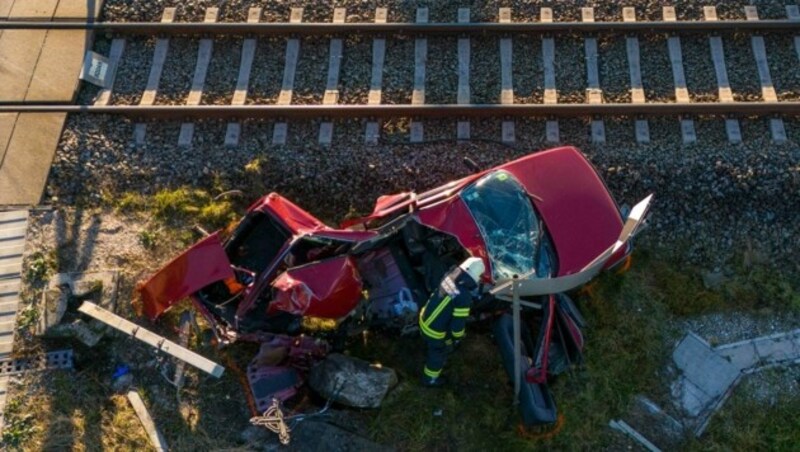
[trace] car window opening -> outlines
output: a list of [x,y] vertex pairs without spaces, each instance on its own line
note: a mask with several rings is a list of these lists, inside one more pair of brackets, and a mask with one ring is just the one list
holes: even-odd
[[471,213],[484,239],[491,262],[493,280],[511,279],[515,275],[522,276],[537,269],[537,250],[541,241],[542,225],[525,190],[512,174],[502,169],[487,174],[463,191],[461,196]]

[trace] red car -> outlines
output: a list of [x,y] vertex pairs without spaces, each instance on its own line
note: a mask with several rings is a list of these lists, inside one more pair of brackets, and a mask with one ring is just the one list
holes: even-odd
[[[471,255],[483,258],[486,265],[482,289],[483,293],[518,274],[529,279],[553,279],[579,273],[605,252],[604,268],[620,263],[632,249],[629,243],[616,243],[623,232],[623,215],[593,166],[574,147],[562,147],[534,153],[419,194],[409,192],[379,197],[371,215],[344,222],[339,229],[331,228],[276,192],[257,200],[225,241],[215,232],[176,258],[139,287],[146,315],[154,319],[183,297],[190,296],[195,306],[213,324],[221,341],[262,338],[261,333],[300,333],[303,317],[332,319],[342,326],[361,323],[415,330],[417,313],[447,271]],[[580,315],[566,297],[553,295],[536,298],[543,311],[539,339],[529,347],[539,349],[540,359],[527,374],[528,382],[545,382],[548,356],[550,329],[560,321],[578,350],[582,347]],[[472,313],[496,312],[497,300],[484,300]]]

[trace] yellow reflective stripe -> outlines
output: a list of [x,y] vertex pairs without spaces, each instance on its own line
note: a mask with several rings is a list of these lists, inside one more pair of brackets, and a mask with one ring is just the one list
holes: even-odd
[[451,299],[450,296],[446,296],[440,303],[427,319],[423,322],[426,327],[430,325],[438,316],[444,309],[449,303]]
[[436,378],[440,375],[442,370],[435,371],[430,369],[426,366],[425,365],[423,371],[425,375],[431,378]]
[[453,316],[456,317],[468,317],[470,313],[470,308],[466,307],[468,308],[455,308],[453,311]]
[[423,323],[420,323],[420,327],[423,333],[424,334],[429,337],[433,339],[444,339],[447,333],[443,332],[438,332],[432,329]]
[[459,331],[454,331],[451,333],[453,338],[460,338],[464,336],[465,334],[465,329],[463,329]]

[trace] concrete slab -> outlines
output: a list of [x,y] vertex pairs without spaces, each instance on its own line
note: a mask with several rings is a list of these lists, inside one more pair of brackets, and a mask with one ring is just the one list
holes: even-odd
[[798,345],[789,337],[773,340],[759,340],[755,341],[756,352],[760,359],[759,363],[763,365],[776,364],[782,362],[788,362],[800,358],[800,353],[798,353]]
[[683,119],[680,121],[683,143],[686,144],[691,144],[696,142],[697,140],[696,132],[693,119]]
[[733,365],[742,370],[754,367],[758,363],[759,359],[755,346],[751,341],[744,341],[746,342],[736,347],[722,348],[717,348],[718,353],[730,361]]
[[59,113],[37,114],[25,113],[19,115],[13,135],[8,145],[5,157],[0,168],[0,205],[33,205],[38,204],[49,172],[50,167],[66,116]]
[[[36,68],[31,86],[25,100],[38,100],[38,96],[55,95],[67,102],[72,101],[77,92],[78,84],[78,76],[82,62],[82,58],[86,51],[90,49],[92,44],[92,34],[79,31],[68,31],[55,30],[49,31]],[[58,5],[53,15],[53,20],[99,20],[103,0],[59,0]],[[45,80],[44,86],[52,86],[49,90],[38,86]],[[64,91],[55,91],[60,88]],[[50,77],[51,73],[56,75]],[[34,85],[38,79],[38,84]]]
[[14,1],[15,0],[0,0],[0,19],[6,19],[13,5]]
[[32,77],[47,32],[35,30],[7,30],[0,37],[0,99],[7,101],[23,101]]
[[54,18],[63,19],[75,19],[83,21],[86,17],[91,17],[98,20],[101,10],[102,4],[102,0],[58,0],[58,6],[54,14]]
[[682,371],[683,375],[695,382],[707,393],[711,395],[723,393],[726,382],[732,382],[734,377],[730,374],[735,374],[739,371],[720,355],[704,340],[697,335],[691,332],[686,335],[673,352],[673,359],[677,367]]
[[0,116],[0,165],[2,165],[8,143],[12,135],[18,114],[14,113],[2,113]]
[[14,296],[19,294],[21,284],[20,280],[11,280],[5,281],[0,281],[0,296]]
[[[73,100],[78,86],[78,77],[85,50],[90,44],[90,35],[81,31],[66,31],[10,30],[0,34],[0,101],[44,101],[69,102]],[[60,114],[0,115],[0,204],[18,205],[37,204],[41,196],[66,115]],[[87,17],[99,18],[102,0],[0,0],[0,15],[15,18],[36,19],[46,21],[53,18],[83,20]]]
[[49,20],[53,15],[59,0],[18,0],[13,3],[13,5],[8,14],[9,20],[20,19],[34,19]]
[[764,366],[771,366],[784,363],[790,363],[800,360],[800,329],[788,332],[776,334],[719,346],[714,350],[743,371],[755,371]]
[[38,101],[71,102],[75,96],[78,85],[78,80],[88,35],[87,33],[64,30],[52,30],[48,33],[43,45],[25,97],[25,101]]
[[701,417],[724,396],[740,375],[740,369],[719,354],[705,341],[694,333],[688,333],[673,352],[673,359],[677,368],[681,372],[681,376],[673,385],[672,390],[673,396],[680,402],[680,406],[690,417]]
[[[22,101],[25,95],[39,56],[41,47],[48,31],[30,30],[7,30],[0,35],[0,99],[7,101]],[[15,1],[10,8],[6,5],[1,8],[8,8],[8,19],[21,18],[49,20],[55,11],[58,0],[41,0],[39,1]]]

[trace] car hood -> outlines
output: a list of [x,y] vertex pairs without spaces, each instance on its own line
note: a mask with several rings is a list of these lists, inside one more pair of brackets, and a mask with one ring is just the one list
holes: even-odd
[[575,147],[561,147],[527,156],[497,167],[511,172],[523,185],[530,196],[547,227],[557,252],[559,263],[558,275],[562,276],[578,272],[616,241],[623,227],[623,220],[616,204],[605,185],[589,161]]
[[234,277],[230,264],[217,232],[201,240],[182,253],[162,268],[148,280],[137,287],[137,291],[141,296],[143,311],[153,321],[162,313],[177,301],[188,296],[211,283]]

